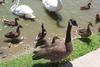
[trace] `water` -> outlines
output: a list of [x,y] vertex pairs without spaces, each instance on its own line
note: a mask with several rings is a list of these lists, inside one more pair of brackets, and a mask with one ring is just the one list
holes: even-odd
[[[86,27],[89,21],[91,21],[94,25],[95,21],[95,14],[100,12],[100,0],[93,0],[91,9],[89,10],[84,11],[80,11],[80,6],[86,5],[89,1],[90,0],[63,0],[63,9],[59,11],[60,20],[57,19],[56,17],[51,17],[48,15],[43,7],[43,5],[41,1],[42,0],[20,0],[20,4],[25,4],[29,6],[33,9],[38,20],[37,20],[34,22],[29,20],[25,20],[21,19],[19,20],[19,24],[20,24],[24,27],[21,30],[21,37],[22,35],[25,39],[24,38],[24,42],[29,43],[33,43],[33,39],[35,38],[37,34],[40,30],[40,22],[43,22],[45,25],[46,30],[47,28],[48,35],[46,36],[51,37],[57,34],[63,37],[65,36],[65,32],[68,19],[72,18],[76,20],[77,20],[78,24],[83,27]],[[0,47],[5,46],[6,46],[9,44],[3,41],[8,40],[4,37],[4,33],[5,34],[10,31],[13,30],[15,30],[16,27],[9,27],[2,24],[2,22],[3,24],[2,19],[6,18],[4,19],[15,19],[13,18],[17,16],[15,16],[10,12],[10,8],[12,4],[11,1],[12,0],[6,0],[6,4],[4,5],[0,5]],[[63,21],[60,21],[61,20]],[[58,22],[59,20],[59,23]]]

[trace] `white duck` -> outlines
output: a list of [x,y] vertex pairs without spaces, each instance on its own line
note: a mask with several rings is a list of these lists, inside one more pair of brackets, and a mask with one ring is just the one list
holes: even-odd
[[42,0],[44,6],[48,11],[53,12],[59,11],[62,7],[62,0]]
[[25,5],[19,5],[19,0],[17,0],[17,2],[13,4],[11,8],[10,9],[13,14],[17,15],[22,17],[31,19],[36,18],[33,14],[34,12],[29,6]]

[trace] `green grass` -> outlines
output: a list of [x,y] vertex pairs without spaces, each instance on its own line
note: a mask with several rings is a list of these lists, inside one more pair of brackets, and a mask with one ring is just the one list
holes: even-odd
[[[89,39],[77,39],[73,40],[73,51],[71,55],[65,59],[66,61],[69,60],[69,61],[75,59],[88,53],[89,52],[93,51],[94,50],[95,50],[100,47],[100,35],[98,32],[97,34],[93,34]],[[51,67],[51,64],[49,63],[46,62],[50,62],[48,61],[43,59],[35,61],[34,59],[33,61],[31,55],[25,55],[23,56],[22,56],[12,60],[2,61],[0,61],[0,67]]]

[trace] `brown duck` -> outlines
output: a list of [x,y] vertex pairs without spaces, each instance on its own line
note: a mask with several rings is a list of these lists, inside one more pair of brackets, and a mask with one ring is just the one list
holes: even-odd
[[78,34],[83,38],[85,38],[89,37],[92,33],[91,28],[90,30],[90,26],[92,26],[92,23],[90,21],[87,26],[87,29],[82,28],[84,29],[79,28],[78,30]]
[[5,22],[3,23],[9,26],[17,26],[18,24],[18,22],[19,18],[15,18],[15,20],[4,20],[6,19],[2,20]]
[[16,27],[16,32],[12,31],[6,34],[5,35],[6,38],[17,39],[15,38],[19,37],[20,33],[20,28],[22,28],[21,24],[20,26],[19,24],[17,28]]
[[37,60],[42,58],[51,60],[52,62],[57,63],[61,61],[66,57],[70,55],[69,54],[72,52],[73,48],[72,50],[71,36],[71,31],[72,25],[77,26],[77,24],[75,20],[71,19],[68,21],[68,25],[66,33],[65,41],[64,41],[58,37],[56,36],[54,36],[52,41],[50,45],[50,46],[47,47],[42,49],[39,51],[35,51],[33,56],[33,60]]
[[90,8],[91,4],[92,3],[89,3],[85,6],[80,7],[80,10],[89,10],[91,7]]

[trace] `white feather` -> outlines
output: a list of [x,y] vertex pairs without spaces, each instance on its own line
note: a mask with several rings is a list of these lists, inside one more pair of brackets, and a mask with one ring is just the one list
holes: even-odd
[[29,6],[25,5],[17,5],[19,4],[19,0],[17,0],[17,3],[15,4],[10,8],[12,13],[14,13],[16,15],[20,16],[24,16],[25,14],[25,18],[35,18],[35,16],[33,14],[34,12]]
[[53,12],[58,11],[62,8],[62,1],[60,0],[42,0],[43,2],[44,7],[49,11],[55,11]]

